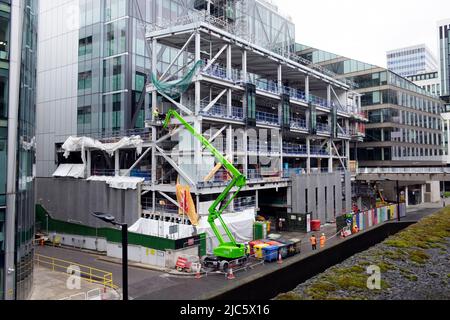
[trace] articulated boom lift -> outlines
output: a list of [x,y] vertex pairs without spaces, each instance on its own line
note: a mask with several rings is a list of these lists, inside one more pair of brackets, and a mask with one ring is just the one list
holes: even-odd
[[[199,133],[185,120],[174,110],[170,110],[167,115],[164,124],[164,128],[167,128],[171,121],[172,117],[177,119],[195,138],[199,140],[204,147],[207,148],[232,176],[232,180],[214,202],[209,209],[208,221],[213,231],[219,242],[219,246],[214,249],[214,256],[220,260],[215,259],[215,262],[219,262],[221,269],[227,269],[229,261],[237,260],[240,264],[247,258],[246,253],[246,245],[237,243],[236,240],[226,225],[221,216],[224,211],[231,203],[240,191],[246,184],[246,177],[224,156],[204,137]],[[218,218],[230,241],[226,242],[219,231],[215,223]],[[232,195],[228,201],[227,199],[228,195],[234,187],[239,188]],[[203,263],[208,264],[209,259],[212,265],[214,258],[208,258]]]

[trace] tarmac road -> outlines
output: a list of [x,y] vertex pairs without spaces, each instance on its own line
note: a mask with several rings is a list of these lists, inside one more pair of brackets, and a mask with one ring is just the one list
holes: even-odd
[[[308,243],[303,240],[302,252],[300,255],[284,260],[283,264],[274,263],[257,266],[252,270],[235,273],[236,279],[232,280],[227,280],[223,274],[211,274],[201,279],[195,279],[190,277],[180,276],[174,276],[163,272],[145,269],[129,266],[129,293],[130,299],[149,300],[204,300],[218,291],[222,291],[235,286],[244,281],[249,281],[260,276],[262,274],[281,268],[292,259],[297,260],[302,259],[307,256],[313,254]],[[95,254],[71,249],[46,246],[44,247],[36,247],[36,253],[73,262],[111,272],[113,273],[114,284],[121,286],[122,276],[122,269],[120,264],[99,260],[102,256]],[[437,204],[433,205],[423,205],[408,210],[408,216],[402,221],[417,221],[425,216],[433,213],[440,209],[442,205]],[[336,237],[328,241],[330,245],[338,241],[346,241]],[[330,230],[326,235],[330,235]]]

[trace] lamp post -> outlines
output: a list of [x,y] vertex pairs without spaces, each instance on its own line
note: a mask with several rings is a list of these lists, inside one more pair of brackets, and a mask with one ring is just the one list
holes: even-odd
[[120,226],[122,231],[122,280],[123,300],[128,300],[128,225],[125,223],[120,223],[116,222],[115,217],[111,215],[103,213],[95,212],[91,215],[107,223],[113,224],[115,226]]

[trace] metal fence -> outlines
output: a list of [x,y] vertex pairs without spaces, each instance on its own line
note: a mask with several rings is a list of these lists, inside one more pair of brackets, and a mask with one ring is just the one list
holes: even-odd
[[72,262],[64,260],[46,256],[38,254],[35,254],[34,259],[35,263],[39,266],[43,266],[50,269],[55,272],[60,272],[67,273],[71,269],[75,267],[79,268],[79,276],[87,280],[88,282],[102,285],[106,288],[118,289],[117,287],[113,282],[113,276],[111,272],[106,271]]

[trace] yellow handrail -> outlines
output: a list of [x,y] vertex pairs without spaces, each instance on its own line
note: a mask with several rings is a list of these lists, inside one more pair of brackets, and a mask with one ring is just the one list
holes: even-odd
[[111,272],[106,271],[88,266],[56,258],[46,256],[38,254],[35,254],[34,259],[38,266],[43,265],[51,267],[52,271],[62,272],[66,273],[69,267],[73,267],[74,266],[80,268],[80,276],[87,279],[90,283],[94,283],[101,284],[105,287],[115,289],[119,288],[113,283],[113,276]]

